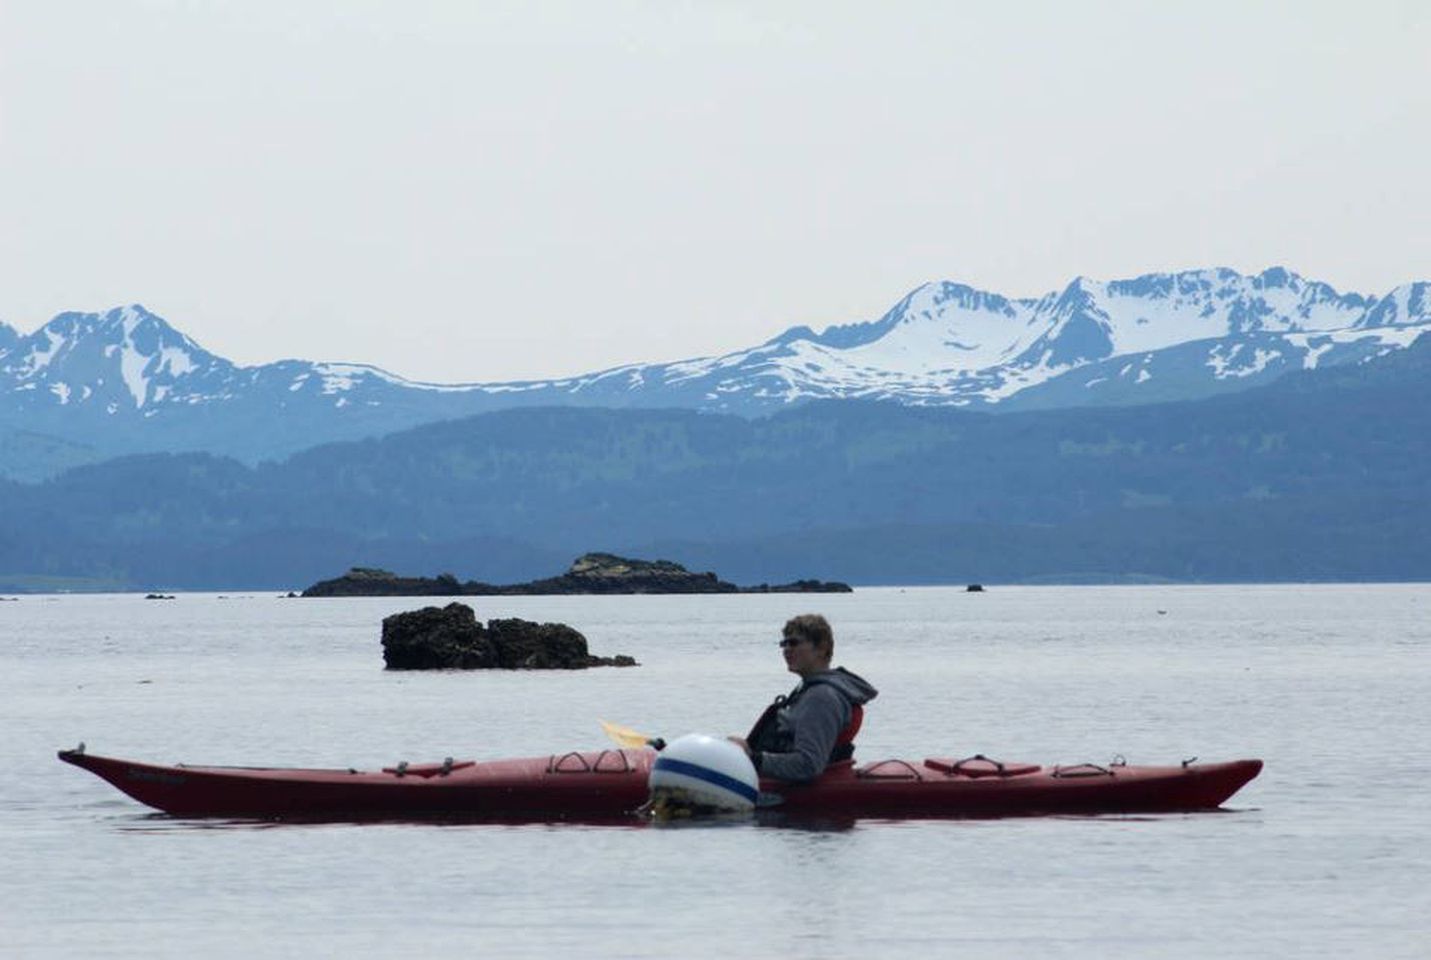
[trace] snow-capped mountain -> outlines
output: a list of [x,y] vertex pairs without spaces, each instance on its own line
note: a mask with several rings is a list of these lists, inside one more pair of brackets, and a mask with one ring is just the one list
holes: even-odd
[[1346,294],[1276,267],[1251,277],[1221,268],[1106,282],[1080,278],[1038,299],[1012,299],[952,282],[924,284],[875,321],[828,327],[822,334],[797,326],[756,347],[720,356],[663,364],[632,365],[560,380],[447,385],[412,382],[370,366],[292,360],[243,368],[210,353],[138,304],[98,314],[63,313],[27,337],[0,323],[0,476],[47,476],[45,456],[63,446],[65,465],[127,452],[212,450],[256,462],[329,441],[371,436],[428,422],[513,406],[552,405],[675,407],[753,414],[816,398],[861,398],[995,410],[1190,399],[1250,387],[1292,370],[1356,362],[1406,346],[1431,327],[1431,283],[1410,283],[1379,297]]
[[754,349],[720,357],[667,365],[628,367],[581,379],[570,390],[598,392],[610,397],[655,390],[672,392],[686,404],[741,412],[815,398],[874,398],[909,403],[1010,409],[1185,399],[1245,388],[1291,370],[1356,361],[1405,346],[1431,327],[1431,283],[1405,284],[1381,299],[1344,293],[1275,268],[1253,277],[1222,269],[1103,282],[1078,277],[1063,290],[1037,299],[1012,300],[956,283],[931,283],[914,290],[877,322],[831,327],[822,334],[797,327]]
[[42,461],[62,446],[62,466],[128,453],[209,450],[253,461],[281,456],[319,443],[371,436],[486,409],[480,389],[413,383],[370,366],[290,360],[244,368],[209,352],[140,305],[130,305],[100,314],[62,313],[30,335],[0,342],[0,474],[33,479],[50,474]]
[[207,385],[211,391],[223,380],[214,373],[232,369],[232,365],[210,354],[157,317],[134,305],[103,314],[61,313],[29,338],[16,338],[0,355],[0,381],[19,407],[85,405],[102,406],[107,413],[156,405],[168,399],[180,402],[195,400]]
[[292,396],[329,398],[322,402],[341,408],[349,402],[348,392],[363,380],[419,387],[375,368],[358,365],[286,361],[244,369],[210,353],[137,303],[101,314],[61,313],[30,337],[19,338],[6,350],[0,350],[0,393],[8,394],[16,405],[33,409],[45,407],[101,408],[108,415],[138,413],[147,419],[174,407],[190,407],[245,400],[248,396],[276,387]]

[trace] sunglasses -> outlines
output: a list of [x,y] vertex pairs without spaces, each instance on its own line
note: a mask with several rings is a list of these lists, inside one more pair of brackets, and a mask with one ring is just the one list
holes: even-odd
[[806,642],[806,638],[800,637],[787,637],[782,639],[778,642],[778,646],[782,649],[794,647],[802,643]]

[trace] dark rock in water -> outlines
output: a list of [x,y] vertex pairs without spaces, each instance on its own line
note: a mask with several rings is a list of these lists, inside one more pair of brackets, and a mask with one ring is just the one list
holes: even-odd
[[566,624],[548,623],[540,624],[516,618],[510,619],[494,619],[488,622],[488,631],[499,653],[499,666],[508,669],[549,669],[586,667],[590,658],[584,636]]
[[623,655],[619,654],[610,657],[592,656],[592,666],[601,666],[630,667],[639,665],[635,658],[628,655]]
[[382,621],[382,643],[385,665],[390,669],[495,668],[501,666],[497,649],[471,608],[459,603],[453,603],[443,608],[429,607],[415,611],[391,615]]
[[741,588],[741,592],[746,593],[846,593],[853,592],[852,587],[848,584],[836,581],[823,581],[812,579],[802,579],[791,583],[774,585],[762,584],[752,587]]
[[982,584],[976,583],[971,583],[966,588],[966,592],[984,592],[984,588]]
[[496,585],[475,581],[460,582],[447,572],[434,578],[399,576],[387,570],[354,567],[341,577],[316,583],[303,591],[303,597],[388,596],[584,595],[591,594],[699,594],[797,592],[852,592],[848,584],[815,580],[800,580],[783,585],[742,588],[718,578],[714,572],[695,573],[674,562],[631,559],[605,553],[588,553],[578,558],[563,575],[511,585]]
[[556,623],[541,624],[519,619],[492,619],[484,629],[469,606],[455,602],[442,608],[431,607],[390,616],[383,620],[382,642],[385,664],[388,669],[580,669],[595,666],[636,666],[636,661],[629,656],[597,657],[590,655],[584,635],[567,625]]

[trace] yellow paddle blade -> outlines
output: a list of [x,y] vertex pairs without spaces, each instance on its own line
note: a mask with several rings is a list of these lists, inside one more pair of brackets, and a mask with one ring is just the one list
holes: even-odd
[[604,720],[598,720],[601,726],[608,737],[620,746],[631,748],[645,748],[653,738],[639,732],[628,727],[624,727]]

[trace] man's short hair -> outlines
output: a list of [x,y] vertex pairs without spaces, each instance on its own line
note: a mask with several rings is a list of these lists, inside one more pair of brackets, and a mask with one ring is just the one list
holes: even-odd
[[782,633],[787,638],[801,638],[818,648],[827,650],[833,656],[833,634],[831,626],[823,616],[818,614],[804,614],[792,618],[785,623]]

